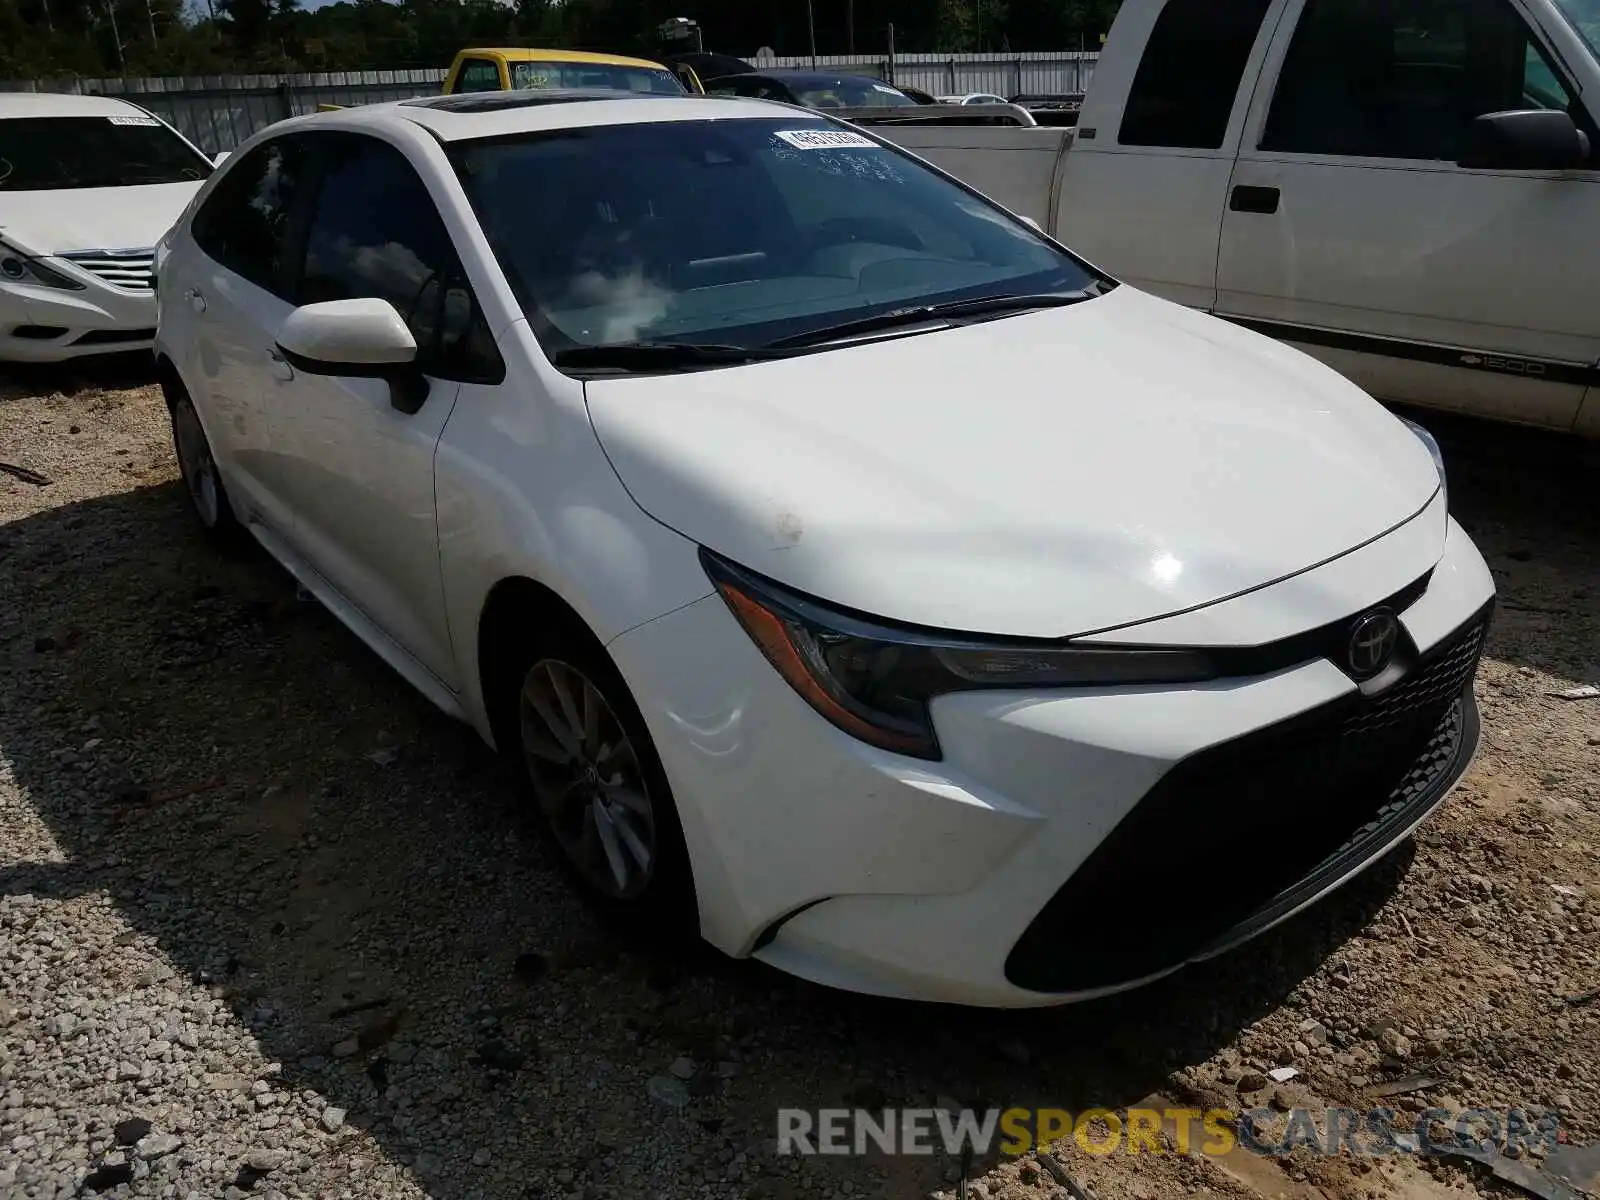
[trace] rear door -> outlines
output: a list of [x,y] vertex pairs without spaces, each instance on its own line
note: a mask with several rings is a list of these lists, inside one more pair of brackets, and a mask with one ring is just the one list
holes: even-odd
[[1253,79],[1268,40],[1262,29],[1277,0],[1168,0],[1163,4],[1125,4],[1119,12],[1081,114],[1073,146],[1066,160],[1055,231],[1068,245],[1117,277],[1178,302],[1209,309],[1214,304],[1218,232],[1248,99],[1240,96],[1242,81]]
[[163,281],[162,305],[180,312],[190,331],[171,342],[189,348],[190,360],[180,365],[241,517],[286,537],[293,523],[283,491],[283,434],[263,393],[273,372],[284,368],[274,349],[278,329],[291,309],[286,271],[292,212],[303,188],[309,165],[308,136],[290,135],[263,142],[232,164],[197,210],[191,222],[192,248],[177,243],[186,260],[173,263],[169,281]]
[[1249,114],[1220,245],[1218,311],[1300,344],[1382,398],[1570,429],[1600,350],[1600,306],[1594,302],[1600,270],[1600,173],[1469,169],[1458,166],[1472,119],[1484,113],[1523,108],[1565,108],[1598,146],[1600,137],[1580,98],[1583,82],[1566,74],[1575,57],[1553,52],[1516,0],[1292,0]]

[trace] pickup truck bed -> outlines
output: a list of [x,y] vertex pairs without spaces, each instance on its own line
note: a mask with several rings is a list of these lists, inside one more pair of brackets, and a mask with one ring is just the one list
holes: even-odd
[[1074,129],[1066,127],[1000,128],[980,126],[903,127],[886,126],[875,128],[872,132],[914,153],[987,194],[1014,213],[1035,221],[1042,229],[1050,229],[1057,209],[1063,177],[1063,160],[1072,144]]

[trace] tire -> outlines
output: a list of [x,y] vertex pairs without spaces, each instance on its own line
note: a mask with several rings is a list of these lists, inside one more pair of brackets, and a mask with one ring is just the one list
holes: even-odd
[[517,733],[510,751],[515,756],[543,834],[561,866],[588,902],[622,933],[689,941],[698,927],[692,874],[679,818],[663,768],[640,712],[618,671],[590,634],[575,632],[526,648],[519,657],[511,727]]
[[203,428],[190,398],[182,393],[172,397],[170,408],[174,445],[191,510],[203,529],[216,545],[230,553],[241,551],[249,539],[235,514]]

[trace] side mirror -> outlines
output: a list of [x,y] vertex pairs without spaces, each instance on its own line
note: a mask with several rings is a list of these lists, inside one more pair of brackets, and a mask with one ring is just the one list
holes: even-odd
[[285,320],[278,333],[277,348],[293,368],[314,375],[384,379],[390,384],[392,405],[408,415],[419,411],[428,394],[428,381],[416,366],[417,344],[408,327],[390,302],[372,297],[309,304],[295,309]]
[[213,157],[213,166],[219,166],[230,157],[231,151],[221,151]]
[[1587,135],[1579,129],[1569,114],[1560,110],[1531,109],[1502,111],[1478,116],[1469,127],[1468,149],[1457,165],[1470,168],[1526,170],[1560,170],[1582,167],[1588,163],[1591,149]]

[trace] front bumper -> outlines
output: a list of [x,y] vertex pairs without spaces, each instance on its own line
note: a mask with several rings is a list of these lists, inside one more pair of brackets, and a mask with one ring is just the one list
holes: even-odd
[[[1424,592],[1400,614],[1414,659],[1406,676],[1370,698],[1324,657],[1261,676],[1198,685],[946,696],[933,705],[945,761],[917,763],[863,746],[822,721],[779,678],[715,596],[617,638],[611,652],[635,691],[673,785],[693,863],[704,935],[714,944],[824,984],[883,995],[991,1006],[1043,1006],[1119,991],[1223,951],[1287,918],[1378,860],[1439,805],[1470,764],[1479,736],[1471,688],[1494,590],[1486,566],[1454,522]],[[1338,571],[1361,573],[1357,562],[1322,572],[1330,591]]]
[[151,349],[156,327],[156,299],[153,291],[134,291],[111,287],[84,274],[73,275],[86,281],[83,291],[70,291],[0,279],[0,361],[39,363],[59,362],[89,355]]

